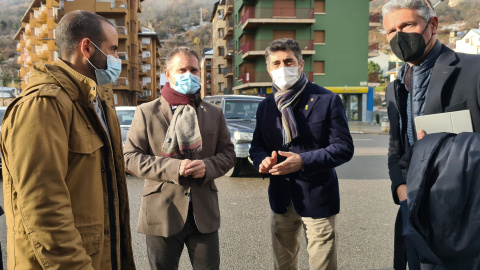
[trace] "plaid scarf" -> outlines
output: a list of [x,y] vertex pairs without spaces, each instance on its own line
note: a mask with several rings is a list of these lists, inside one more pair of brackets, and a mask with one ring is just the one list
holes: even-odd
[[288,145],[292,140],[298,137],[298,129],[297,124],[295,120],[293,111],[291,106],[299,97],[303,92],[305,88],[308,81],[304,73],[303,72],[299,79],[290,89],[284,90],[278,90],[273,83],[273,91],[276,104],[278,109],[282,114],[282,133],[284,141],[284,145]]
[[164,142],[162,148],[162,156],[167,157],[178,157],[184,154],[202,150],[202,139],[200,131],[195,107],[199,105],[201,101],[200,96],[198,93],[194,95],[186,95],[179,93],[170,87],[169,83],[166,83],[162,90],[162,95],[171,106],[178,106],[175,110],[172,120],[167,130]]

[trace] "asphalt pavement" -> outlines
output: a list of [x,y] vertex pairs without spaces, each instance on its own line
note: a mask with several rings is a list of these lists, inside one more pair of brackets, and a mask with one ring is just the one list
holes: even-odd
[[[382,134],[378,126],[350,122],[355,148],[355,155],[351,161],[337,168],[339,179],[341,202],[341,211],[337,218],[338,254],[338,268],[347,270],[392,269],[393,257],[393,229],[397,206],[392,203],[386,163],[388,136]],[[216,180],[218,189],[222,221],[220,231],[221,269],[260,270],[273,268],[270,239],[269,216],[270,212],[267,193],[269,179],[263,179],[251,170],[237,178],[222,177]],[[132,242],[137,269],[149,269],[146,255],[145,236],[136,232],[136,227],[144,180],[129,176],[127,182],[129,191],[131,214]],[[299,269],[308,269],[308,257],[305,247],[305,241],[302,235],[302,246],[299,256]],[[3,250],[4,264],[6,258],[5,217],[1,216],[0,221],[0,240]],[[179,269],[192,269],[186,251],[182,256]],[[3,191],[0,195],[0,202],[3,202]]]

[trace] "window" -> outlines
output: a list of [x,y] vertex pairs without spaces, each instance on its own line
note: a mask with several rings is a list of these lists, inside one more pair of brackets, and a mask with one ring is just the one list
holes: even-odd
[[219,47],[219,54],[220,56],[224,56],[224,51],[225,51],[224,47]]
[[314,13],[325,13],[325,1],[323,0],[316,1],[318,0],[316,0],[314,3]]
[[325,74],[325,68],[324,61],[314,61],[314,74]]
[[224,10],[220,9],[218,11],[218,19],[223,19],[223,14]]
[[224,29],[222,28],[220,29],[219,30],[219,38],[223,38],[224,36]]
[[314,43],[317,44],[325,44],[325,32],[324,30],[320,30],[318,31],[314,31]]
[[469,39],[467,39],[469,38],[465,39],[465,43],[468,44],[469,43]]

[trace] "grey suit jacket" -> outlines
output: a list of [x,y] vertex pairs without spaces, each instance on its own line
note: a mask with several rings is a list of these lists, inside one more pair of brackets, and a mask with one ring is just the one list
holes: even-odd
[[209,233],[218,230],[220,226],[220,215],[218,201],[218,190],[213,180],[223,175],[235,164],[235,153],[221,108],[202,101],[196,110],[203,143],[202,150],[192,153],[191,160],[199,159],[203,160],[206,166],[206,175],[204,181],[188,177],[179,177],[179,170],[181,161],[189,157],[185,155],[178,159],[162,157],[161,154],[166,132],[173,116],[171,105],[162,97],[151,102],[138,106],[125,143],[124,151],[126,167],[130,172],[137,176],[145,179],[137,231],[144,234],[168,237],[180,232],[186,221],[189,204],[189,196],[191,195],[196,225],[201,233]]

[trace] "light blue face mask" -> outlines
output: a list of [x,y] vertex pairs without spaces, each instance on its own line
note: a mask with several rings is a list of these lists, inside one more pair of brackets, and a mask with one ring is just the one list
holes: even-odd
[[185,72],[187,73],[180,74],[176,74],[175,77],[175,84],[172,88],[178,92],[182,94],[195,94],[200,88],[200,77],[192,74],[189,72]]
[[97,81],[97,85],[104,85],[116,81],[120,75],[122,66],[121,59],[118,59],[111,55],[107,55],[96,45],[92,42],[92,43],[100,52],[106,56],[107,56],[107,69],[103,70],[104,69],[99,69],[92,64],[88,59],[87,57],[87,61],[95,68],[95,73]]

